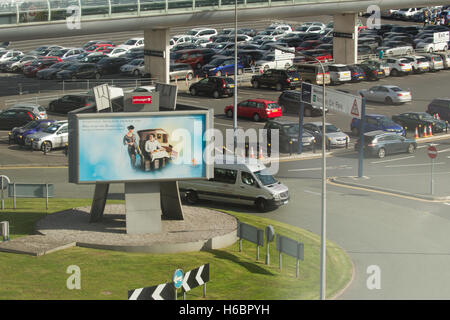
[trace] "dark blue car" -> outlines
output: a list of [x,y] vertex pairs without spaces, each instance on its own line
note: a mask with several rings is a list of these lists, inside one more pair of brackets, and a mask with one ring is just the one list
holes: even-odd
[[10,133],[10,143],[16,143],[20,145],[25,145],[25,137],[36,132],[39,132],[43,130],[49,126],[53,123],[57,121],[58,120],[42,119],[38,119],[40,120],[35,120],[28,123],[25,126],[13,128]]
[[367,79],[364,71],[361,67],[353,65],[349,65],[347,66],[351,73],[351,82],[359,82]]
[[[217,58],[212,60],[207,64],[202,67],[203,73],[212,76],[222,76],[233,75],[235,70],[235,63],[234,58]],[[238,74],[243,74],[244,65],[238,62],[237,71]]]
[[[394,133],[405,136],[405,131],[403,127],[398,124],[394,122],[388,117],[384,115],[374,114],[367,114],[365,118],[364,132],[368,132],[372,131],[379,130],[386,132]],[[358,136],[360,133],[360,129],[361,123],[360,119],[353,118],[351,124],[351,130],[353,135]]]

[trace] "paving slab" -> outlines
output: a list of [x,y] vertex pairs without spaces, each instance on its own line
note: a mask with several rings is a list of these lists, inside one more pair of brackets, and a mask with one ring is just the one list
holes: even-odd
[[72,247],[76,245],[76,243],[72,241],[68,241],[60,240],[45,236],[39,235],[32,235],[28,236],[22,237],[0,243],[0,252],[17,253],[22,254],[26,254],[36,256],[40,256],[54,252],[60,250],[66,249]]

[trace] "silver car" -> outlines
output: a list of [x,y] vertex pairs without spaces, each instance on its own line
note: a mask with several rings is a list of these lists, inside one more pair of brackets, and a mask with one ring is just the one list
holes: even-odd
[[170,80],[176,80],[174,79],[182,80],[187,78],[188,80],[192,80],[194,76],[194,72],[192,68],[189,64],[181,63],[175,63],[170,65],[170,70],[169,77],[170,75]]
[[376,50],[377,54],[380,50],[383,50],[385,56],[393,56],[406,55],[410,55],[412,54],[414,50],[412,46],[403,42],[399,41],[389,41],[385,43],[384,42],[383,46],[377,48]]
[[41,150],[45,152],[51,151],[52,149],[65,147],[66,143],[68,143],[68,121],[59,121],[56,123],[51,125],[47,128],[42,131],[34,133],[35,134],[28,135],[25,141],[25,145],[31,147],[36,150]]
[[369,89],[364,89],[357,92],[360,96],[365,97],[368,101],[383,102],[387,104],[395,104],[404,103],[412,101],[412,96],[410,91],[404,90],[397,86],[389,85],[384,85],[380,86],[374,86]]
[[[330,123],[325,123],[325,129],[326,131],[325,136],[330,147],[343,147],[348,146],[350,141],[350,137],[340,129],[334,125]],[[322,122],[310,122],[303,124],[303,128],[308,131],[315,137],[316,143],[321,144],[323,134],[322,133]]]
[[145,73],[145,64],[144,59],[135,59],[126,64],[121,66],[120,69],[121,73],[129,75],[139,76],[143,76]]
[[7,109],[14,109],[16,108],[25,109],[31,112],[36,115],[37,119],[47,119],[48,117],[46,110],[46,109],[38,104],[32,103],[17,103]]

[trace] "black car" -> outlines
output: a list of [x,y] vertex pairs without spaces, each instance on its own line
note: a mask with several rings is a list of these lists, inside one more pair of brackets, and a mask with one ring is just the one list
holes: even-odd
[[378,80],[386,77],[384,70],[382,69],[380,65],[370,64],[360,63],[362,64],[360,64],[355,65],[359,67],[364,71],[366,79],[367,80],[377,81]]
[[302,79],[299,73],[295,70],[290,69],[290,70],[269,69],[262,74],[252,76],[251,81],[253,88],[259,88],[263,86],[271,87],[275,87],[278,92],[284,89],[300,87],[301,85]]
[[73,64],[63,70],[59,71],[56,75],[56,79],[70,79],[74,80],[79,79],[93,79],[91,78],[99,79],[102,75],[99,73],[95,64],[87,63],[83,63],[81,64]]
[[189,87],[190,95],[195,96],[201,94],[209,95],[215,98],[219,98],[225,96],[233,96],[234,92],[234,82],[233,78],[227,77],[218,77],[214,76],[212,77],[205,78],[193,84]]
[[11,109],[5,110],[0,113],[0,129],[5,130],[10,130],[15,127],[20,127],[32,121],[37,119],[36,115],[29,111],[29,110],[17,108],[18,109]]
[[[282,109],[282,114],[288,113],[299,114],[301,106],[301,92],[293,90],[287,90],[280,95],[278,99],[278,103]],[[304,107],[304,117],[319,116],[323,114],[321,108],[312,105],[305,102]]]
[[446,129],[446,125],[445,121],[436,119],[428,113],[424,112],[408,112],[397,115],[393,115],[392,118],[393,121],[410,131],[414,131],[417,127],[432,126],[432,133],[442,132]]
[[366,76],[364,71],[360,66],[356,65],[347,65],[348,68],[351,72],[351,82],[358,82],[366,80]]
[[447,121],[450,121],[450,98],[436,98],[431,101],[427,108],[426,112],[430,114],[431,115],[438,115],[440,119]]
[[[372,155],[377,156],[380,158],[384,158],[387,154],[402,153],[400,152],[414,153],[417,147],[415,140],[409,139],[395,133],[389,133],[379,130],[364,133],[364,153],[368,155]],[[355,144],[355,149],[357,152],[360,148],[360,139]]]
[[61,113],[67,113],[74,110],[84,107],[93,106],[95,105],[95,97],[90,95],[82,94],[78,95],[66,95],[56,100],[50,102],[48,109],[50,112]]
[[[294,121],[281,119],[275,120],[268,120],[263,128],[267,130],[267,142],[272,145],[271,136],[272,138],[272,130],[278,130],[279,138],[279,152],[284,153],[298,152],[299,144],[299,125],[298,121]],[[312,147],[315,143],[315,139],[311,132],[305,129],[304,129],[302,133],[302,147]]]
[[129,61],[125,58],[121,57],[105,57],[98,62],[97,63],[97,69],[99,73],[103,75],[120,73],[120,67],[128,62]]
[[36,73],[36,77],[39,79],[56,79],[56,76],[58,72],[66,69],[75,63],[69,62],[61,62],[52,65],[48,68],[41,70]]

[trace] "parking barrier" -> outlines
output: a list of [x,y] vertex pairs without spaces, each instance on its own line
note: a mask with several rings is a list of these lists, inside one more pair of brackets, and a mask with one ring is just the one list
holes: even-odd
[[420,123],[418,126],[418,137],[420,138],[422,134],[421,129],[422,129]]
[[312,149],[314,155],[316,152],[316,140],[314,138],[312,145]]
[[327,150],[330,151],[331,151],[331,140],[332,139],[328,138],[327,143]]

